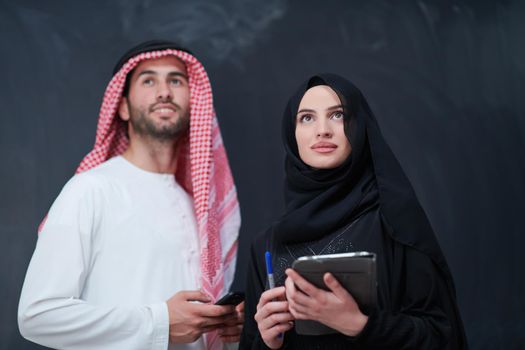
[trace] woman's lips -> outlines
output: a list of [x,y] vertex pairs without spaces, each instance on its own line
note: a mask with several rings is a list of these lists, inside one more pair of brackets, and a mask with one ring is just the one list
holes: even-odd
[[327,142],[320,142],[315,144],[310,148],[313,150],[319,153],[329,153],[335,151],[337,147],[335,144]]

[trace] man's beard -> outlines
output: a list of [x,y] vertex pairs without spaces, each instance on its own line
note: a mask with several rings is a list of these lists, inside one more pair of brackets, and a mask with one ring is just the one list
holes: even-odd
[[179,116],[175,121],[158,125],[153,119],[148,117],[148,114],[153,111],[154,105],[149,108],[149,111],[145,111],[134,107],[128,101],[128,105],[130,116],[129,122],[130,122],[135,133],[161,142],[166,142],[175,140],[189,129],[189,111],[181,109],[179,105],[172,102],[170,102],[176,110]]

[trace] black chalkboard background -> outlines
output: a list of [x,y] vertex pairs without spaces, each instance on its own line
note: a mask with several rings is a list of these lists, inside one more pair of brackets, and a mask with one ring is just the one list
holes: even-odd
[[240,196],[243,218],[236,289],[243,287],[249,241],[282,213],[283,153],[280,140],[280,120],[285,101],[299,83],[315,72],[336,72],[353,80],[363,91],[376,114],[384,134],[412,182],[438,236],[455,277],[459,302],[472,349],[525,349],[525,286],[524,259],[525,137],[525,1],[429,1],[348,0],[300,1],[267,0],[175,1],[169,0],[71,1],[0,1],[0,163],[0,349],[38,349],[19,335],[16,319],[18,299],[25,272],[35,244],[37,225],[94,140],[98,112],[104,90],[117,58],[132,45],[150,38],[176,39],[191,48],[206,66],[214,89],[215,104]]

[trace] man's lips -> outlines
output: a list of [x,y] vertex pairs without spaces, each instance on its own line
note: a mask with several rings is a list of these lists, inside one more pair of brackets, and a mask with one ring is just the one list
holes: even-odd
[[178,109],[175,105],[171,104],[157,104],[151,108],[151,112],[158,114],[162,116],[170,116],[176,113]]
[[160,103],[162,104],[157,104],[151,107],[151,110],[154,111],[168,109],[175,111],[178,109],[176,105],[175,104],[167,103]]
[[317,152],[322,153],[329,153],[334,151],[338,146],[332,143],[328,142],[319,142],[310,147],[312,148],[311,149]]

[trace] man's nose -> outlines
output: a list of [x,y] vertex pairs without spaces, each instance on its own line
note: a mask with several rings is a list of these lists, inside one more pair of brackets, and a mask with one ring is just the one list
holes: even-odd
[[159,84],[157,90],[157,99],[160,100],[170,100],[173,98],[173,94],[170,88],[169,84],[165,83],[161,83],[163,84]]

